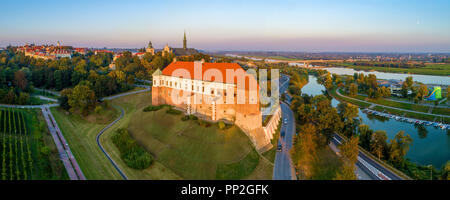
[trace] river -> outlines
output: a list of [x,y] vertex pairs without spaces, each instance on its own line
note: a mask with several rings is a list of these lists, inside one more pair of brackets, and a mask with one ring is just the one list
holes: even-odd
[[324,68],[331,73],[334,73],[340,75],[352,75],[355,73],[364,73],[365,75],[370,74],[374,74],[376,75],[378,79],[391,79],[400,80],[404,81],[408,76],[412,76],[414,81],[417,81],[425,84],[442,85],[450,85],[450,77],[448,76],[436,76],[428,75],[408,74],[392,73],[373,71],[368,72],[364,71],[358,71],[351,68],[329,67],[331,68]]
[[[419,132],[419,128],[416,128],[414,124],[410,124],[405,122],[400,122],[393,119],[378,119],[373,116],[369,116],[360,110],[359,115],[362,119],[362,123],[369,125],[372,130],[386,130],[389,139],[393,139],[398,132],[402,130],[409,134],[413,140],[412,144],[406,156],[409,159],[413,162],[425,165],[433,164],[437,168],[441,168],[450,158],[450,135],[447,135],[446,131],[429,126],[424,126]],[[309,83],[303,87],[302,92],[303,93],[311,95],[320,95],[325,88],[321,85],[317,83],[317,78],[313,76],[309,76]],[[335,108],[339,102],[333,98],[332,104]]]

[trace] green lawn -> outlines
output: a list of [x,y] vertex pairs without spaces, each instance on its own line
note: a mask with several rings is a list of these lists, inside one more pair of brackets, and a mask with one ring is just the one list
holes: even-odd
[[325,148],[321,148],[318,152],[317,155],[318,159],[313,163],[312,168],[312,175],[311,180],[333,180],[343,164],[341,160],[336,154],[330,147],[326,146]]
[[216,124],[207,128],[198,126],[196,121],[181,121],[181,116],[166,114],[166,108],[158,111],[145,113],[140,110],[138,110],[129,123],[128,128],[133,137],[151,152],[155,156],[157,161],[161,162],[165,166],[184,179],[243,179],[250,175],[258,164],[260,159],[258,154],[254,155],[254,149],[247,136],[236,127],[232,127],[226,130],[219,130]]
[[92,180],[104,180],[115,179],[113,180],[121,179],[120,175],[101,151],[98,147],[96,141],[96,136],[100,130],[104,128],[107,124],[119,116],[119,112],[114,112],[114,115],[105,123],[98,123],[81,117],[77,115],[67,115],[58,108],[50,108],[61,130],[71,149],[86,178]]
[[[154,112],[142,112],[143,108],[151,104],[151,92],[146,92],[127,96],[112,100],[109,104],[117,108],[122,107],[125,112],[123,119],[106,131],[101,138],[101,142],[105,149],[124,172],[129,179],[169,180],[178,179],[271,179],[273,167],[269,161],[262,159],[258,154],[254,155],[254,149],[248,137],[236,127],[232,127],[226,130],[220,130],[216,124],[207,128],[198,126],[196,121],[181,121],[181,115],[171,115],[166,113],[167,108]],[[88,179],[122,179],[99,149],[95,141],[95,136],[107,123],[98,123],[93,116],[88,120],[72,115],[66,115],[57,109],[52,109],[54,115],[83,171]],[[111,137],[116,129],[126,127],[131,135],[155,157],[155,162],[148,168],[144,170],[135,170],[130,168],[122,161],[118,150],[112,142]],[[109,122],[118,117],[118,111],[107,121]]]

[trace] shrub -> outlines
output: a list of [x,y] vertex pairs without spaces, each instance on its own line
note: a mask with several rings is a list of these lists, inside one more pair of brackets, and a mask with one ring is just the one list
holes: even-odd
[[198,117],[194,115],[190,115],[189,118],[192,120],[198,120]]
[[182,111],[177,110],[172,108],[171,108],[167,110],[166,113],[174,115],[178,115],[182,114]]
[[144,112],[148,112],[157,111],[163,108],[164,107],[163,105],[155,106],[151,105],[143,109]]
[[100,106],[96,106],[95,108],[95,112],[96,114],[100,114],[103,110],[104,109]]
[[222,130],[226,129],[226,124],[224,122],[220,121],[218,123],[218,127]]
[[198,120],[198,125],[204,127],[210,127],[211,125],[212,124],[208,122],[203,120]]
[[182,121],[186,121],[190,119],[189,116],[185,115],[187,116],[183,116],[181,119]]
[[153,162],[153,157],[141,146],[131,137],[126,129],[121,128],[117,130],[115,134],[111,137],[113,142],[119,150],[122,158],[128,167],[135,169],[145,169],[149,167]]

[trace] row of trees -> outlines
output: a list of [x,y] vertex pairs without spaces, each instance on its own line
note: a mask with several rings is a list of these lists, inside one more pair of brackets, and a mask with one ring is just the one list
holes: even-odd
[[357,61],[359,62],[354,62],[353,65],[358,66],[371,66],[380,67],[399,68],[418,68],[425,67],[425,64],[423,63],[416,63],[398,62],[369,62]]

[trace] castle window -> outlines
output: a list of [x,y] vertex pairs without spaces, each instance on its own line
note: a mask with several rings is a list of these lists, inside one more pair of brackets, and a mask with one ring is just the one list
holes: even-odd
[[194,91],[194,86],[192,84],[192,91]]
[[172,87],[172,81],[170,81],[170,87]]
[[202,88],[202,92],[205,92],[205,88],[203,86]]

